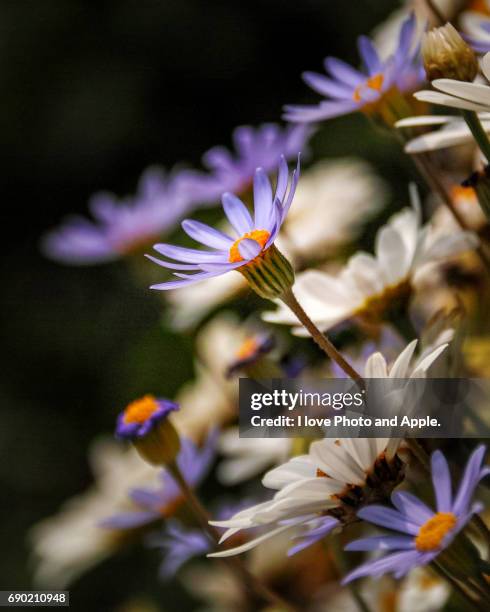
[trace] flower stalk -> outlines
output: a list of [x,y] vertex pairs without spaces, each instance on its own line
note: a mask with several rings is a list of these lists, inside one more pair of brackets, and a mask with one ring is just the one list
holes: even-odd
[[[270,589],[246,568],[238,558],[234,557],[226,561],[227,566],[231,567],[240,579],[244,581],[245,585],[253,591],[260,597],[274,606],[275,610],[289,612],[298,612],[292,605]],[[201,526],[218,548],[219,545],[220,534],[209,522],[211,518],[186,480],[175,461],[167,467],[174,478],[186,499],[190,508]]]
[[321,332],[309,317],[297,300],[292,290],[288,289],[280,298],[289,309],[293,312],[300,322],[310,334],[315,342],[326,355],[330,359],[336,362],[343,371],[358,384],[361,388],[365,388],[365,384],[364,380],[361,376],[344,358],[328,338],[328,337]]
[[483,155],[484,155],[488,162],[490,162],[490,142],[486,133],[476,112],[467,110],[462,110],[462,115]]

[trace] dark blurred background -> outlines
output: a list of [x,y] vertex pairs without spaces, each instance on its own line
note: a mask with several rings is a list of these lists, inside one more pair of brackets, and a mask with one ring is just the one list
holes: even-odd
[[[88,196],[101,188],[123,195],[134,191],[141,171],[150,164],[198,163],[202,153],[214,144],[229,144],[231,131],[236,125],[279,120],[282,104],[318,99],[302,82],[299,74],[306,69],[321,70],[321,59],[330,53],[357,64],[355,37],[379,24],[399,3],[387,0],[330,1],[326,0],[270,0],[241,2],[230,0],[120,0],[91,2],[76,0],[8,1],[0,2],[0,152],[3,201],[2,314],[3,343],[1,375],[0,480],[2,499],[0,510],[0,589],[26,589],[32,587],[25,534],[31,524],[56,511],[64,499],[81,491],[92,482],[85,451],[95,435],[112,431],[115,413],[130,400],[148,391],[171,396],[192,373],[191,340],[160,328],[160,303],[148,289],[132,281],[123,263],[84,268],[65,267],[46,260],[39,254],[39,236],[69,212],[85,212]],[[192,609],[181,588],[156,583],[157,553],[142,557],[139,550],[128,550],[85,575],[71,587],[73,610],[117,610],[126,599],[151,596],[166,610]],[[378,151],[373,133],[362,117],[336,120],[314,138],[313,147],[318,155],[365,155],[388,178],[397,176],[401,163]]]

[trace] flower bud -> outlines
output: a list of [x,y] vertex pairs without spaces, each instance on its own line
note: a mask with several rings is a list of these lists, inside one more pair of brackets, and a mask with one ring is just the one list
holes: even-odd
[[179,409],[178,404],[166,399],[156,399],[151,395],[147,395],[130,403],[118,418],[116,430],[116,438],[130,440],[143,459],[153,465],[167,465],[174,461],[180,449],[180,441],[178,433],[168,418],[169,413]]
[[422,56],[428,80],[431,81],[440,78],[444,78],[472,82],[477,75],[479,67],[477,58],[474,52],[451,24],[447,22],[445,26],[435,28],[425,34],[422,43]]

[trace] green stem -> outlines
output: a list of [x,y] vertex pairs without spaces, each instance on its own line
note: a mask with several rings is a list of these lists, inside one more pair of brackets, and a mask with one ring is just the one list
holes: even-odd
[[[245,585],[253,591],[264,600],[269,602],[278,610],[289,612],[299,612],[289,603],[265,585],[242,564],[241,560],[235,557],[230,557],[226,561],[222,560],[227,566],[231,567],[240,578],[244,581]],[[220,534],[209,522],[211,518],[187,482],[179,468],[175,462],[167,467],[175,479],[194,514],[203,529],[210,537],[217,547],[219,546]]]
[[486,133],[476,112],[467,110],[462,110],[462,114],[473,136],[481,151],[490,164],[490,142]]
[[281,300],[288,306],[312,337],[316,344],[324,351],[327,356],[338,364],[345,373],[357,383],[360,388],[365,388],[365,384],[364,380],[360,375],[344,358],[341,354],[331,342],[316,326],[306,313],[295,297],[291,289],[290,289],[281,296]]

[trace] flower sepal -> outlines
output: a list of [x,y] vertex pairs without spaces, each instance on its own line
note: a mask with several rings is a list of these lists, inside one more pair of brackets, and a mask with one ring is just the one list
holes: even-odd
[[133,440],[133,444],[137,451],[144,460],[155,466],[171,464],[177,456],[180,450],[180,438],[174,426],[169,420],[161,421],[161,422],[144,437]]
[[294,283],[294,271],[290,263],[273,243],[269,248],[260,253],[257,257],[238,269],[238,270],[245,278],[252,289],[261,297],[272,300],[280,298],[291,289]]

